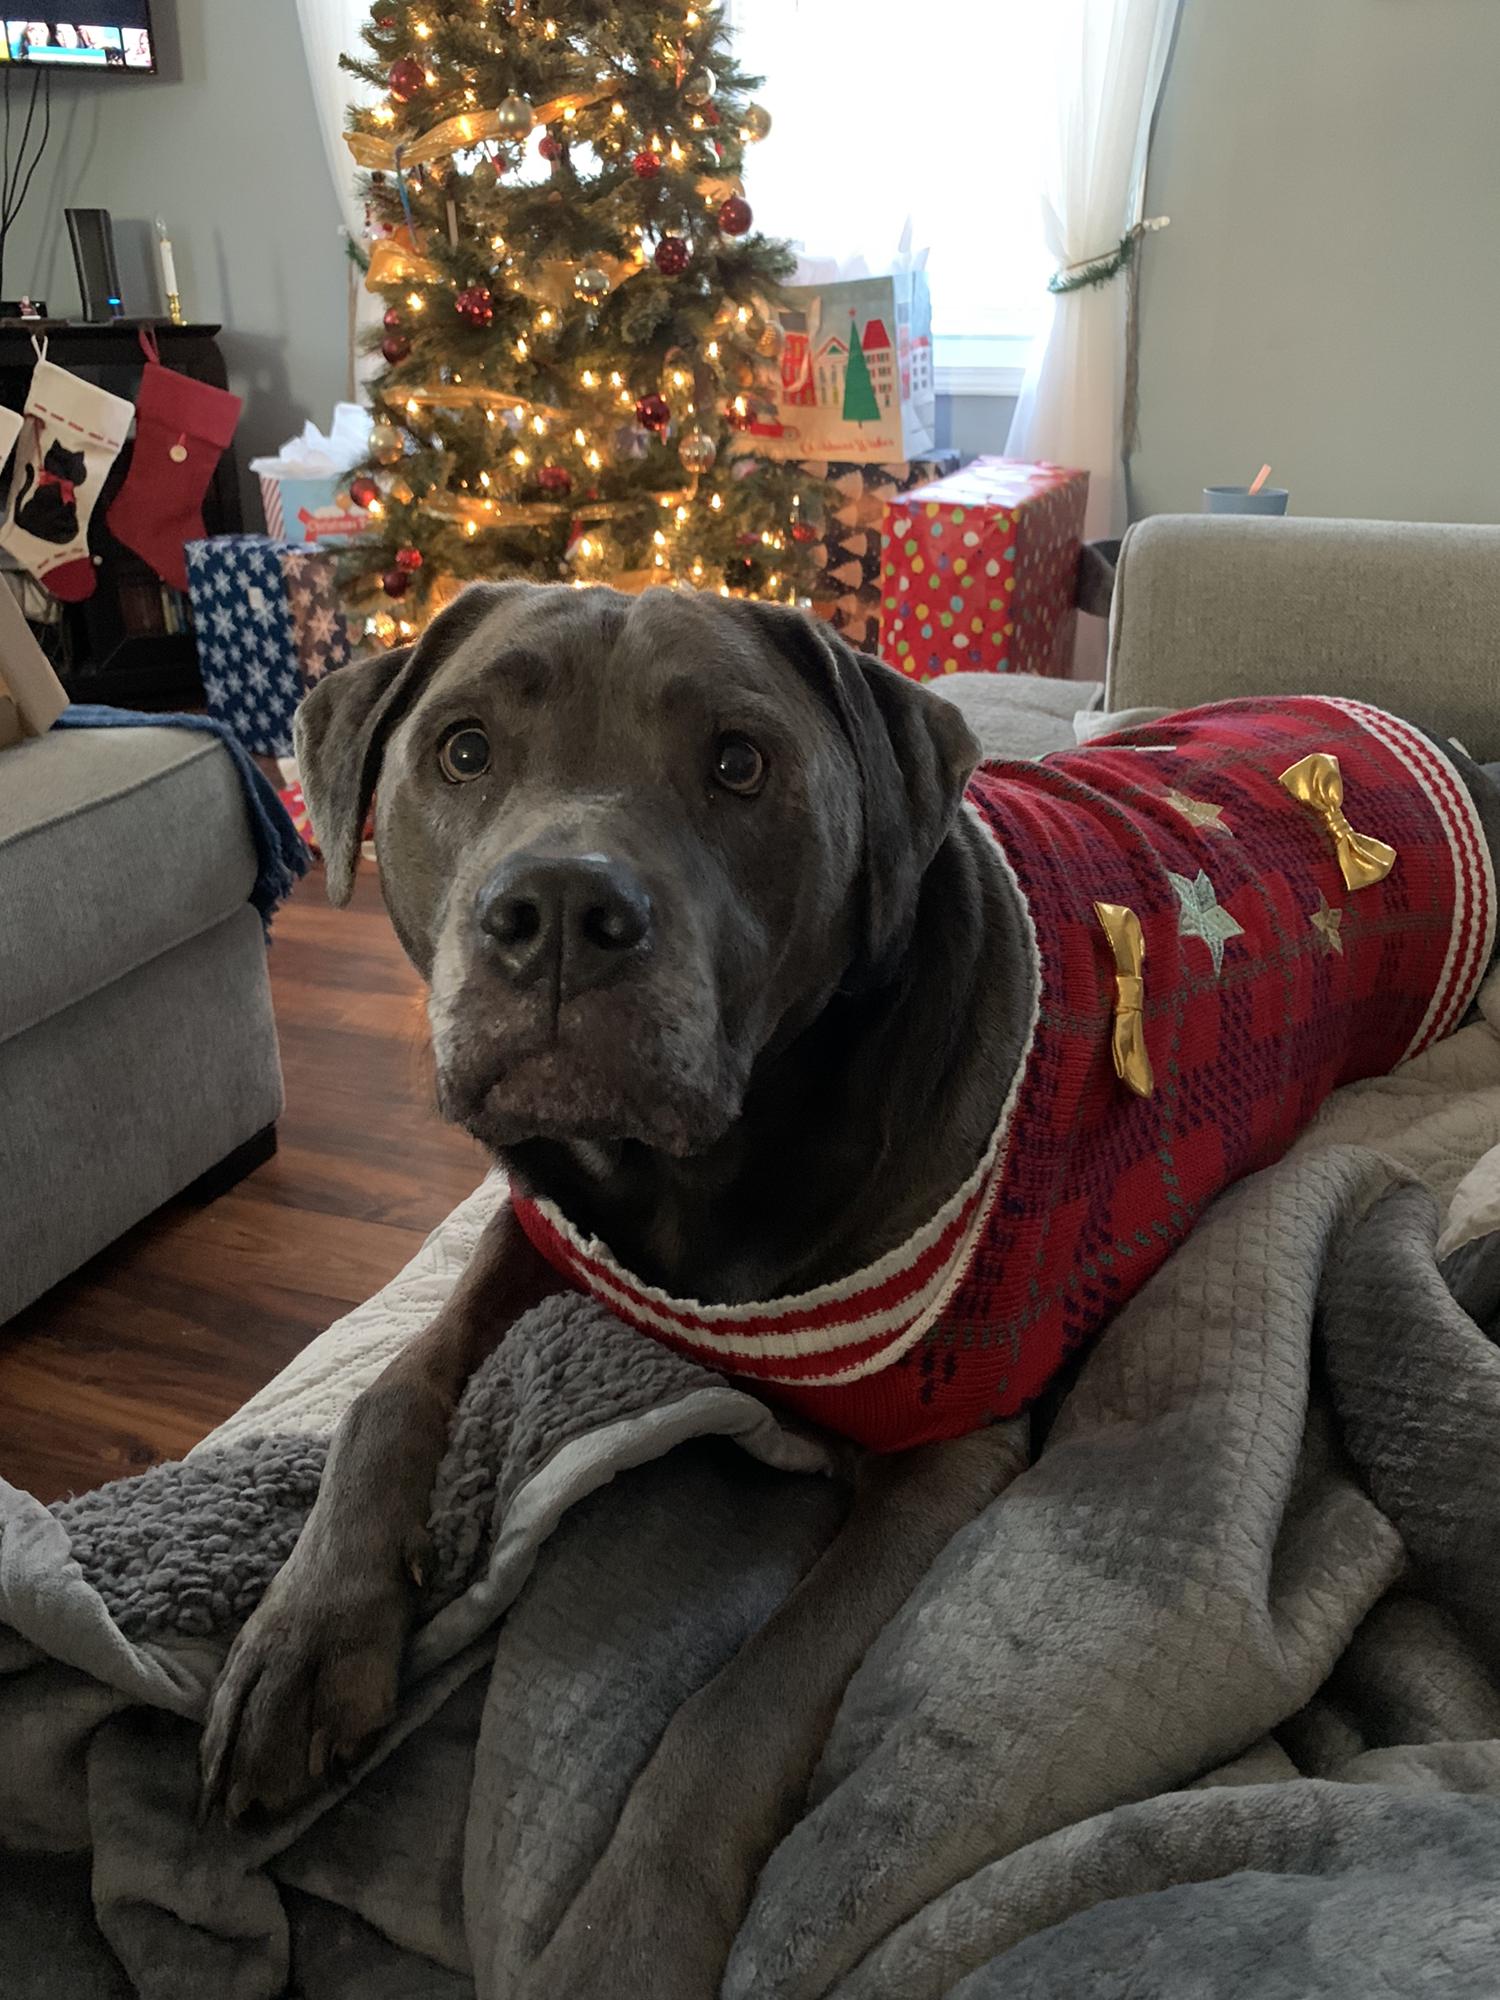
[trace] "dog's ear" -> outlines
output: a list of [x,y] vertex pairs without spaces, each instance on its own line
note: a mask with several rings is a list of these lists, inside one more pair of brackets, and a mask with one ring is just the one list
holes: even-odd
[[310,691],[294,718],[294,744],[300,780],[313,829],[324,858],[328,899],[341,907],[350,901],[366,820],[375,791],[387,741],[440,664],[465,637],[507,601],[538,588],[527,584],[473,585],[433,620],[417,645],[387,652],[329,673]]
[[956,706],[852,647],[828,625],[790,607],[756,604],[745,607],[761,631],[798,669],[832,711],[853,752],[862,785],[864,903],[861,956],[852,970],[851,985],[878,984],[893,970],[911,937],[923,877],[955,820],[967,784],[981,756],[980,745]]

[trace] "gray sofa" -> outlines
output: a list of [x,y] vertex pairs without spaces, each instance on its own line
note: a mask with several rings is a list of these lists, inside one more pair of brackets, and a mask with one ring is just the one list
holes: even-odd
[[1104,706],[1112,712],[1140,706],[1187,707],[1244,694],[1351,693],[1460,741],[1480,762],[1500,761],[1500,527],[1165,515],[1139,523],[1124,539],[1114,588]]
[[239,780],[223,746],[204,734],[166,728],[58,732],[0,752],[0,1323],[168,1199],[211,1172],[230,1177],[270,1151],[284,1099],[260,918],[247,900],[256,875],[256,857]]

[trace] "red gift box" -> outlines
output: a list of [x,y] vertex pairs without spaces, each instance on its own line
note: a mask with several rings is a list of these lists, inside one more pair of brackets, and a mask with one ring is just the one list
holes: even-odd
[[1066,678],[1071,672],[1076,613],[1076,583],[1089,482],[1087,471],[982,457],[948,477],[900,496],[886,505],[883,536],[881,655],[887,663],[922,681],[959,670],[1028,673]]

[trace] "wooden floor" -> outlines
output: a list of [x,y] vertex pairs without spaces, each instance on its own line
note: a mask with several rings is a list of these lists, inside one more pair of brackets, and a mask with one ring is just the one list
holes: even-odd
[[434,1113],[418,981],[406,964],[383,912],[375,870],[365,866],[351,910],[332,911],[315,872],[277,918],[270,962],[288,1097],[277,1156],[218,1199],[198,1208],[182,1202],[162,1210],[0,1331],[0,1475],[48,1501],[183,1453],[269,1379],[325,1325],[385,1283],[414,1253],[427,1231],[479,1182],[486,1165],[476,1145],[442,1126]]

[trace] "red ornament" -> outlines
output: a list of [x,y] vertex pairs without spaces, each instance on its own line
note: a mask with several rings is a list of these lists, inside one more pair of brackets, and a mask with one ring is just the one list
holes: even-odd
[[362,509],[368,509],[372,501],[378,498],[380,490],[375,480],[368,475],[358,475],[350,483],[350,496],[355,505]]
[[671,420],[671,411],[665,399],[657,393],[647,393],[638,399],[635,406],[636,421],[643,428],[658,433],[665,432]]
[[791,532],[793,540],[801,544],[809,544],[817,539],[818,531],[815,527],[808,523],[800,521],[792,525]]
[[566,154],[566,147],[563,140],[548,132],[538,143],[538,150],[541,157],[549,162],[559,162]]
[[634,155],[631,162],[632,169],[637,178],[647,180],[655,178],[660,172],[662,163],[660,154],[649,149],[643,149]]
[[386,362],[393,366],[399,365],[409,357],[411,350],[411,342],[404,334],[394,333],[387,335],[381,344],[381,352]]
[[421,569],[423,565],[423,558],[421,550],[408,546],[398,549],[395,559],[397,568],[404,572],[413,573]]
[[740,432],[750,428],[754,420],[753,416],[747,404],[744,409],[737,409],[733,403],[724,412],[725,421],[730,428]]
[[688,266],[691,254],[687,242],[679,237],[669,235],[661,237],[655,249],[654,260],[657,268],[663,275],[674,276],[681,274]]
[[753,217],[749,204],[741,197],[736,195],[726,199],[719,208],[717,218],[720,229],[727,235],[734,237],[742,236],[751,228]]
[[484,286],[472,286],[459,293],[455,300],[455,309],[462,320],[473,328],[482,329],[490,326],[494,318],[495,307],[491,294]]
[[388,75],[388,85],[391,95],[403,103],[411,102],[426,86],[426,70],[424,64],[416,57],[408,55],[398,59],[392,66]]
[[397,307],[391,306],[385,312],[383,316],[383,324],[389,330],[395,330],[400,328],[402,324],[401,314]]
[[564,467],[553,465],[546,465],[541,468],[538,474],[538,483],[544,492],[564,497],[572,491],[572,474]]
[[387,571],[382,578],[382,587],[386,595],[394,599],[403,598],[409,590],[411,578],[409,571],[396,567]]

